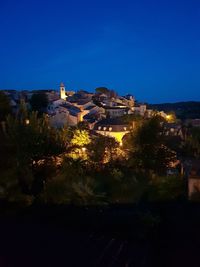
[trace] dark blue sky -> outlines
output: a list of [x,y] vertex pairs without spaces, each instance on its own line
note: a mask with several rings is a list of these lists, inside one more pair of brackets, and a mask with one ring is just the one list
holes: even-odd
[[134,94],[138,100],[152,102],[161,102],[185,100],[200,100],[200,0],[195,0],[120,0],[91,0],[64,0],[45,1],[39,0],[0,0],[0,89],[20,89],[57,88],[62,80],[68,89],[83,89],[91,91],[98,86],[107,86],[121,94],[130,93]]

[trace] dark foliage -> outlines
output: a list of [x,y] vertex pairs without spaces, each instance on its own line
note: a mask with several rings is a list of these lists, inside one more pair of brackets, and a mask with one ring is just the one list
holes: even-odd
[[174,111],[176,114],[177,118],[182,119],[191,119],[200,118],[200,102],[193,101],[189,101],[187,102],[168,103],[159,104],[155,104],[149,105],[149,108],[154,109],[160,111],[164,111],[168,113],[172,111]]
[[37,111],[41,113],[45,111],[48,105],[48,98],[46,94],[46,93],[41,92],[39,93],[34,93],[31,98],[30,100],[30,104],[33,111]]
[[0,91],[0,122],[3,121],[5,121],[7,115],[11,113],[11,110],[9,98],[6,96],[4,92]]

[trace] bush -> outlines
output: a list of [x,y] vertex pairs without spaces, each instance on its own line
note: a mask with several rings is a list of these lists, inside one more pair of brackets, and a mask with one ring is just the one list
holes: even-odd
[[150,184],[148,192],[148,197],[150,201],[169,201],[174,200],[184,195],[184,187],[183,178],[179,176],[157,176],[152,178]]

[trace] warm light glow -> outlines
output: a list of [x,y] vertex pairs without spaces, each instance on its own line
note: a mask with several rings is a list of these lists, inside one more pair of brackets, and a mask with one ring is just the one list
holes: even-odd
[[99,131],[97,130],[96,132],[103,135],[112,137],[116,139],[116,141],[120,143],[121,141],[122,143],[122,139],[127,132],[128,134],[128,131],[117,132],[109,131]]
[[75,130],[74,135],[71,141],[71,144],[74,145],[83,146],[87,145],[91,142],[89,134],[86,130]]
[[29,119],[26,119],[25,122],[27,126],[30,122]]
[[167,120],[171,119],[171,115],[167,115],[166,118]]

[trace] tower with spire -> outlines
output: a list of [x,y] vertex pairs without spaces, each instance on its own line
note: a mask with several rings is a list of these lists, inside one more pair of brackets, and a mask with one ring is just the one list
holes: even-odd
[[61,81],[60,88],[60,97],[61,99],[66,100],[66,96],[64,83],[62,82]]

